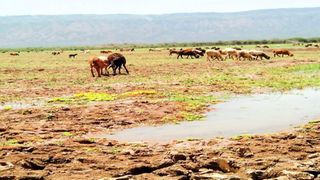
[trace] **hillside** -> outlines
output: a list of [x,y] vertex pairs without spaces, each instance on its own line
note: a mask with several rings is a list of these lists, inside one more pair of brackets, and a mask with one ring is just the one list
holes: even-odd
[[305,37],[312,37],[319,36],[320,32],[320,8],[303,8],[301,9],[287,9],[265,10],[231,13],[194,13],[178,14],[156,15],[66,15],[52,16],[14,16],[0,17],[0,47],[19,47],[42,46],[92,45],[116,43],[152,43],[175,42],[203,42],[223,40],[269,39],[276,38]]

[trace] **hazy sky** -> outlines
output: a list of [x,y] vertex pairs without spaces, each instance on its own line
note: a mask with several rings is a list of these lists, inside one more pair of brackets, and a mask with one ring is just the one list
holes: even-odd
[[54,14],[122,14],[124,13],[129,14],[164,14],[169,13],[192,12],[230,12],[251,10],[260,9],[286,8],[309,7],[320,7],[320,0],[0,0],[0,16],[9,15],[25,15]]

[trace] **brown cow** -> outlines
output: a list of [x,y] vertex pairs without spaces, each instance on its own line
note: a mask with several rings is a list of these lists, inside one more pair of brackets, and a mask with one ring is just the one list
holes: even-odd
[[274,56],[274,57],[278,56],[279,58],[281,54],[283,58],[285,56],[283,55],[292,56],[290,57],[294,56],[289,50],[285,49],[280,49],[276,50],[273,50]]
[[249,60],[253,60],[254,58],[249,52],[245,51],[239,51],[237,57],[238,55],[238,60],[240,61],[242,57],[243,59],[244,60],[248,59]]
[[15,52],[9,54],[12,56],[19,56],[19,53]]
[[52,55],[60,55],[60,52],[54,52],[56,51],[52,52]]
[[194,51],[192,50],[194,49],[186,49],[184,50],[180,50],[178,53],[177,59],[179,59],[180,56],[183,60],[183,55],[187,56],[188,59],[189,55],[193,60],[193,57],[198,58],[200,57],[198,53]]
[[112,53],[112,51],[108,50],[104,50],[100,51],[101,54],[105,54]]
[[98,57],[92,56],[94,57],[90,57],[88,62],[89,62],[91,72],[93,77],[95,77],[93,70],[93,68],[95,68],[98,74],[98,77],[101,77],[101,74],[103,74],[103,69],[106,69],[109,65],[104,62],[104,60],[101,60],[103,59]]
[[224,60],[221,53],[221,50],[217,51],[219,50],[208,50],[206,51],[207,57],[207,61],[215,60],[215,59],[223,61]]
[[174,50],[170,49],[169,52],[170,57],[172,54],[178,54],[180,52],[178,50]]
[[227,58],[231,59],[231,57],[234,61],[236,59],[238,54],[238,50],[231,48],[227,48],[225,49],[221,51],[220,50],[221,54],[226,55],[228,56],[225,56],[225,61]]

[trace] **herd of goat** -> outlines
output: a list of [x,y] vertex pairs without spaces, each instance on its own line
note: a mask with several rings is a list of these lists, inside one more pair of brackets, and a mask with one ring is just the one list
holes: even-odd
[[[269,59],[270,59],[270,55],[269,57],[264,51],[256,50],[244,50],[240,48],[227,48],[225,49],[215,48],[207,50],[200,48],[192,48],[188,49],[182,49],[178,50],[174,49],[169,49],[169,55],[176,54],[177,54],[177,59],[182,58],[185,56],[193,58],[198,58],[202,56],[207,55],[207,60],[209,61],[214,60],[218,60],[222,61],[227,59],[227,58],[235,60],[257,60],[259,57],[262,61],[264,59],[262,58]],[[274,57],[279,56],[281,55],[282,57],[285,55],[289,56],[293,56],[293,55],[289,50],[285,49],[278,49],[272,51],[274,55]]]
[[[177,59],[185,57],[198,58],[205,55],[207,56],[207,61],[217,60],[220,61],[226,60],[227,58],[235,60],[247,60],[270,59],[270,57],[264,51],[258,50],[244,50],[238,47],[222,49],[215,47],[210,48],[212,49],[206,48],[207,49],[199,48],[192,48],[176,50],[175,48],[168,48],[170,57],[173,53],[177,55]],[[128,75],[130,73],[126,67],[126,58],[120,53],[114,53],[109,50],[101,50],[100,53],[103,54],[111,54],[108,56],[93,56],[89,58],[90,71],[93,77],[95,77],[94,70],[97,72],[98,77],[101,77],[101,75],[109,75],[108,69],[111,68],[113,69],[113,75],[116,75],[117,68],[120,75],[122,66],[126,71]],[[274,57],[279,56],[293,56],[293,53],[286,49],[276,49],[272,51]],[[127,51],[131,52],[136,50],[133,48],[121,48],[119,52]],[[53,51],[51,54],[55,56],[64,53],[61,49],[60,51]],[[75,53],[76,54],[69,54],[68,57],[71,58],[75,58],[79,54]],[[12,56],[19,56],[19,52],[13,52],[9,54]],[[161,51],[164,49],[149,49],[149,52],[154,51]],[[81,50],[81,52],[85,54],[90,53],[90,50]],[[264,46],[260,46],[263,48],[268,48],[270,47]]]

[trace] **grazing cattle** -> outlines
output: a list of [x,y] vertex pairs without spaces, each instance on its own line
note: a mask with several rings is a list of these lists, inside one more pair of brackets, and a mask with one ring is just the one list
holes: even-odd
[[79,54],[69,54],[69,58],[77,58],[75,57]]
[[155,49],[151,48],[150,47],[149,52],[154,51],[161,52],[163,50],[159,49]]
[[236,59],[238,54],[238,50],[231,48],[227,48],[222,51],[221,52],[222,54],[227,55],[225,58],[225,59],[229,58],[230,60],[232,58],[234,61]]
[[204,55],[206,51],[205,49],[199,48],[195,48],[195,50],[193,50],[201,56],[205,56]]
[[248,52],[250,51],[243,50],[241,51],[239,51],[237,55],[239,61],[240,61],[242,57],[243,60],[249,59],[247,60],[252,60],[255,58]]
[[237,47],[233,47],[233,49],[238,50],[243,50],[241,48]]
[[126,51],[135,51],[135,49],[133,48],[120,48],[120,50],[121,52]]
[[86,54],[90,53],[90,50],[83,50],[85,49],[81,50],[81,53],[82,51],[85,55]]
[[101,77],[101,74],[103,74],[103,69],[106,69],[108,66],[105,62],[103,58],[95,57],[90,57],[88,62],[89,62],[91,73],[93,77],[95,77],[93,68],[96,69],[98,76],[99,77]]
[[293,46],[301,46],[305,44],[301,43],[295,42],[297,43],[293,43]]
[[207,61],[214,60],[216,59],[222,61],[224,60],[221,53],[221,50],[208,50],[206,51],[207,57]]
[[112,53],[112,51],[108,50],[104,50],[100,51],[101,54],[105,54]]
[[204,56],[205,52],[205,51],[200,50],[196,49],[194,50],[193,50],[196,54],[200,56]]
[[60,55],[60,52],[52,52],[52,55]]
[[219,47],[211,47],[211,49],[217,50],[221,50],[220,49]]
[[306,44],[305,47],[312,47],[314,45],[310,43],[308,44]]
[[19,53],[18,52],[14,52],[9,54],[12,56],[19,56]]
[[[120,70],[122,66],[123,66],[127,73],[128,75],[129,73],[129,72],[127,68],[126,67],[126,59],[122,54],[118,53],[113,53],[108,56],[107,60],[104,61],[107,66],[107,67],[111,67],[113,70],[113,75],[116,75],[116,71],[117,67],[120,75],[121,74],[121,70]],[[107,75],[108,74],[109,74],[107,70],[106,68]]]
[[256,61],[258,58],[259,56],[262,61],[264,59],[262,58],[269,59],[270,59],[270,57],[262,51],[250,50],[252,51],[249,51],[250,54],[255,57]]
[[170,57],[172,54],[178,54],[179,52],[180,51],[173,49],[175,50],[171,49],[170,48],[169,53]]
[[279,58],[281,54],[283,58],[285,56],[283,55],[292,56],[290,57],[294,56],[289,50],[285,49],[280,49],[276,50],[273,50],[274,56],[274,57],[278,56]]
[[199,52],[196,52],[191,49],[184,49],[186,50],[182,50],[178,51],[178,55],[177,58],[178,60],[180,56],[183,60],[183,56],[187,56],[188,59],[189,55],[193,60],[193,57],[198,58],[200,57],[198,53]]

